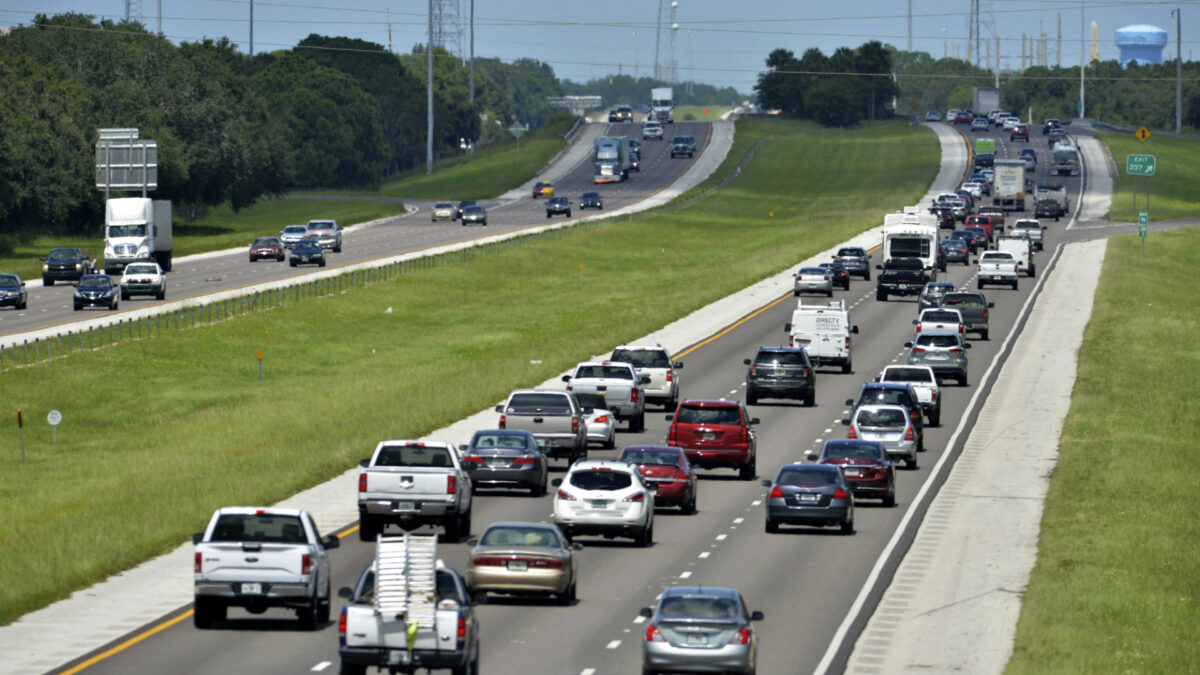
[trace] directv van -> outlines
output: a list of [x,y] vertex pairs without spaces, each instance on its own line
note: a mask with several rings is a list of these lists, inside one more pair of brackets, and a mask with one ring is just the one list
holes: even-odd
[[785,324],[785,329],[790,335],[789,347],[804,347],[814,365],[831,365],[840,366],[843,373],[850,373],[852,369],[852,345],[851,334],[858,334],[858,327],[851,325],[849,314],[842,299],[825,304],[813,305],[799,304],[794,312],[790,323]]

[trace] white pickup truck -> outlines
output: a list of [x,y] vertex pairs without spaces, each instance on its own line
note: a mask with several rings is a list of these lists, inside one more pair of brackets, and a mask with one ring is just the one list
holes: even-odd
[[930,426],[940,426],[941,404],[940,387],[934,371],[928,366],[891,365],[884,368],[880,377],[876,381],[881,382],[902,383],[910,385],[917,394],[918,401],[928,420]]
[[362,459],[358,487],[359,535],[361,541],[374,541],[389,523],[398,525],[407,531],[426,524],[441,524],[449,541],[460,541],[469,535],[471,524],[472,494],[470,477],[462,467],[456,448],[449,443],[408,440],[387,440],[379,443],[370,459]]
[[977,287],[982,290],[985,284],[1002,285],[1008,285],[1014,290],[1018,290],[1018,275],[1017,262],[1011,253],[1003,251],[986,251],[978,258]]
[[310,515],[300,509],[253,507],[226,507],[215,511],[204,532],[195,534],[194,579],[195,592],[194,623],[197,628],[208,629],[217,621],[225,621],[228,607],[242,607],[253,614],[260,614],[273,606],[295,609],[302,627],[311,631],[329,620],[331,572],[327,550],[338,547],[340,542],[336,536],[321,537]]
[[613,412],[618,420],[628,421],[630,432],[642,432],[645,427],[645,394],[643,386],[651,382],[650,376],[637,371],[633,365],[624,362],[603,361],[579,363],[572,375],[565,375],[561,378],[567,385],[567,391],[578,394],[594,394],[603,398],[606,403],[605,408]]
[[382,536],[378,538],[375,560],[364,570],[354,588],[340,588],[337,595],[349,599],[339,619],[339,642],[340,674],[345,675],[364,675],[370,666],[394,673],[413,673],[417,670],[449,669],[456,674],[478,675],[479,647],[479,628],[466,583],[458,572],[445,566],[436,557],[436,536],[406,534],[399,536]]

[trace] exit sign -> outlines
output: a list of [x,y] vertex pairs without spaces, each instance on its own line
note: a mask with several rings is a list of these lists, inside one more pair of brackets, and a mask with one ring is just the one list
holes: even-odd
[[1127,160],[1126,173],[1129,175],[1151,176],[1155,175],[1156,159],[1154,155],[1128,155]]

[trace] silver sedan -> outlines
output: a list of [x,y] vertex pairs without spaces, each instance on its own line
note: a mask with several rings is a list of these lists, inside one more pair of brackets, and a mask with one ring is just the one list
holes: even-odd
[[676,586],[663,591],[656,608],[644,607],[639,614],[647,619],[643,645],[643,674],[663,672],[716,673],[752,673],[756,672],[757,634],[752,623],[763,619],[760,611],[749,612],[739,592],[733,589],[712,587],[690,587]]
[[[605,407],[606,403],[603,397],[593,394],[575,394],[579,404],[585,408],[584,418],[587,430],[587,442],[600,444],[604,449],[615,449],[615,431],[616,419],[613,413]],[[591,412],[586,412],[589,408]]]
[[800,268],[795,276],[794,289],[794,295],[798,296],[802,293],[821,293],[831,298],[833,291],[833,283],[828,270],[818,267]]

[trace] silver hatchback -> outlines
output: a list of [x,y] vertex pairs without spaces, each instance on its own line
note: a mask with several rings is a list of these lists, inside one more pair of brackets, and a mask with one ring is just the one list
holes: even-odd
[[749,612],[739,592],[733,589],[710,587],[679,587],[670,587],[663,592],[655,608],[643,607],[639,615],[648,619],[643,640],[643,674],[663,672],[714,673],[756,673],[757,635],[751,623],[764,618],[760,611]]
[[848,438],[854,440],[868,440],[882,443],[888,458],[894,460],[903,459],[909,469],[917,469],[919,445],[916,432],[909,412],[904,406],[885,404],[883,405],[862,405],[855,409],[850,418],[842,421],[849,425]]
[[968,343],[964,343],[960,334],[952,332],[923,332],[916,336],[913,342],[906,342],[905,346],[910,348],[906,364],[928,366],[932,368],[939,379],[955,379],[960,386],[968,386],[968,359],[965,351],[972,346]]

